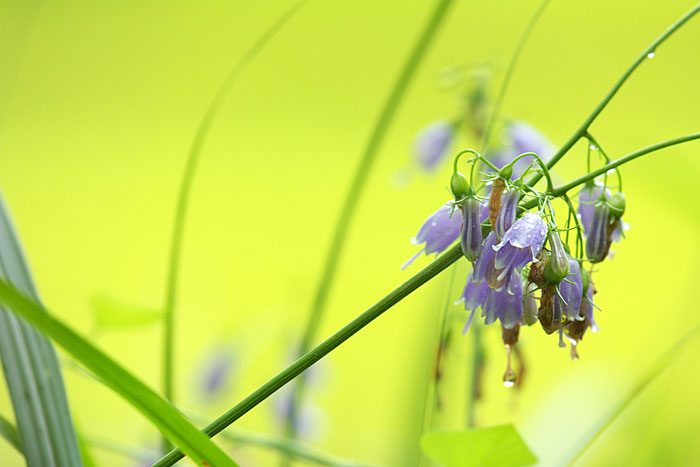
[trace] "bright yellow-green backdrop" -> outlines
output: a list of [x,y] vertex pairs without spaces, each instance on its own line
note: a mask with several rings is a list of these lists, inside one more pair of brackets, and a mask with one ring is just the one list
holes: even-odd
[[[93,321],[88,301],[94,294],[106,294],[129,303],[157,307],[162,303],[176,194],[190,143],[208,103],[231,68],[256,38],[292,3],[284,1],[129,2],[25,2],[5,0],[0,3],[0,182],[46,306],[81,333],[91,335]],[[177,315],[177,398],[182,408],[215,417],[288,364],[292,345],[305,322],[338,209],[376,117],[432,7],[432,1],[310,1],[249,67],[233,89],[213,127],[196,177],[186,229]],[[521,343],[530,363],[524,387],[515,393],[499,384],[505,361],[497,329],[484,333],[489,355],[476,422],[482,426],[513,421],[543,465],[557,465],[627,392],[659,355],[697,322],[698,299],[700,143],[691,143],[642,158],[623,168],[631,230],[612,261],[603,263],[597,276],[600,334],[586,336],[575,362],[536,326],[522,331]],[[518,38],[537,2],[521,0],[473,1],[458,0],[420,68],[383,145],[348,239],[319,337],[325,338],[409,276],[397,267],[416,250],[408,242],[426,216],[446,199],[447,165],[436,177],[417,176],[405,190],[393,188],[391,178],[407,162],[413,137],[425,123],[456,113],[455,95],[437,86],[438,72],[446,66],[488,63],[498,84]],[[424,390],[447,274],[419,290],[321,362],[320,382],[310,391],[322,415],[309,442],[331,454],[389,465],[415,464]],[[648,1],[552,1],[524,52],[503,111],[537,125],[557,144],[563,143],[640,51],[694,3],[690,0]],[[700,18],[696,18],[659,49],[654,59],[644,63],[593,126],[594,133],[612,156],[700,129]],[[700,457],[697,340],[624,414],[582,460],[584,465],[690,465]],[[153,448],[158,436],[146,420],[100,384],[67,366],[64,374],[75,419],[82,433]],[[96,343],[155,388],[160,384],[160,327],[95,334]],[[198,364],[222,342],[236,343],[241,361],[230,393],[205,405],[196,391]],[[463,424],[467,358],[472,345],[469,335],[456,342],[447,358],[448,410],[438,425],[457,428]],[[269,400],[245,416],[238,425],[263,432],[281,432]],[[578,146],[556,167],[560,181],[584,173],[584,146]],[[274,465],[275,456],[253,448],[237,448],[233,455],[244,465]],[[21,465],[21,458],[0,442],[1,465]],[[94,450],[103,465],[129,465],[122,457]],[[12,415],[5,387],[0,392],[0,411]],[[412,271],[428,262],[422,257]]]

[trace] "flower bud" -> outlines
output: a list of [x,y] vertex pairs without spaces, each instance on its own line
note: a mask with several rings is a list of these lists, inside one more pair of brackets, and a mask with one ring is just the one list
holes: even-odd
[[608,232],[607,233],[610,214],[607,203],[596,203],[591,222],[590,231],[586,240],[586,255],[593,263],[603,261],[607,255],[609,249]]
[[610,197],[607,202],[609,207],[610,213],[613,217],[620,218],[624,214],[626,206],[626,200],[625,195],[621,192],[617,192]]
[[549,235],[549,239],[551,254],[549,262],[545,268],[545,277],[549,283],[556,284],[560,283],[569,273],[569,257],[562,244],[559,234],[553,231]]
[[476,198],[470,197],[462,201],[462,209],[463,219],[461,235],[461,245],[464,256],[473,263],[479,256],[483,239],[480,221],[480,203]]
[[450,183],[451,190],[453,195],[458,200],[465,196],[469,190],[469,184],[464,174],[456,170],[452,175]]
[[506,180],[510,180],[512,176],[513,172],[513,168],[512,164],[506,164],[505,166],[500,169],[498,176],[503,179]]

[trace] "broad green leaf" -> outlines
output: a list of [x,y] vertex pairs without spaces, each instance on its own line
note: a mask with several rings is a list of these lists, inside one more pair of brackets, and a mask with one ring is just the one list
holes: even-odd
[[21,443],[18,432],[14,425],[8,420],[1,415],[0,416],[0,436],[4,439],[19,452],[22,453]]
[[[82,464],[59,364],[54,347],[48,339],[4,309],[0,309],[0,355],[17,423],[17,428],[28,467],[78,466]],[[7,212],[0,199],[0,277],[38,302],[39,298],[34,286]]]
[[0,302],[13,312],[60,345],[71,355],[155,424],[165,436],[171,440],[197,464],[220,467],[227,467],[236,465],[223,451],[193,425],[172,405],[158,395],[133,375],[97,348],[61,322],[50,315],[39,304],[22,294],[4,280],[0,279]]
[[421,446],[426,455],[443,465],[450,467],[516,467],[533,465],[538,461],[526,445],[513,426],[511,424],[478,429],[454,431],[433,431],[425,434],[421,440]]
[[94,318],[95,326],[99,328],[130,327],[136,327],[148,325],[157,322],[161,320],[163,316],[163,311],[154,308],[150,308],[123,303],[105,295],[101,294],[92,297],[90,303]]

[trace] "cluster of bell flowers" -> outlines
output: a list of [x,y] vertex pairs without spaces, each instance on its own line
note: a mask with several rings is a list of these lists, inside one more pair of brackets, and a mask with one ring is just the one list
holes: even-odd
[[[625,209],[625,198],[621,191],[613,194],[602,184],[591,181],[579,192],[576,228],[581,238],[585,238],[585,258],[572,256],[568,244],[562,241],[561,232],[565,230],[557,228],[551,206],[551,194],[539,194],[522,181],[532,165],[513,180],[513,167],[522,159],[522,155],[501,168],[491,179],[490,195],[487,199],[477,196],[478,189],[455,166],[450,185],[454,200],[447,202],[425,221],[412,242],[425,246],[402,267],[407,266],[422,253],[440,254],[459,238],[464,256],[473,264],[460,300],[469,313],[464,330],[466,334],[478,309],[486,325],[500,321],[503,340],[509,355],[511,347],[517,343],[520,327],[538,322],[548,334],[558,331],[560,346],[565,346],[564,337],[571,341],[571,358],[579,358],[575,347],[589,328],[595,333],[598,329],[594,316],[595,305],[593,299],[596,289],[591,277],[592,265],[603,261],[608,255],[611,243],[620,239],[625,228],[621,219]],[[526,196],[538,196],[540,209],[536,212],[525,211],[519,203]],[[515,376],[509,364],[503,382],[514,382]],[[477,155],[468,162],[475,164],[484,159],[474,151],[467,151]],[[542,170],[547,170],[542,160],[538,158]]]

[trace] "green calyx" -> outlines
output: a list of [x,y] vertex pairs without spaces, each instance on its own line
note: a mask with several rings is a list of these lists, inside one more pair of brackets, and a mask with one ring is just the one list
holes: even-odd
[[581,274],[582,286],[582,294],[585,296],[588,290],[590,283],[590,275],[589,271],[582,267],[580,269]]
[[549,240],[551,251],[551,255],[548,262],[545,267],[544,272],[545,278],[549,283],[558,284],[569,275],[569,257],[561,241],[559,234],[553,231],[549,235]]

